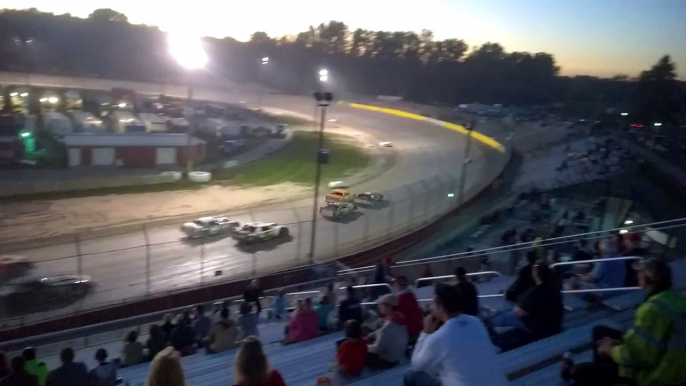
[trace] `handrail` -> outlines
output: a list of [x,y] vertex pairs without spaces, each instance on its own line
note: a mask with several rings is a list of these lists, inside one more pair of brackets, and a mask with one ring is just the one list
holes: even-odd
[[[373,284],[364,284],[351,286],[354,288],[366,288],[383,286],[388,287],[391,292],[392,292],[393,289],[392,286],[387,283],[377,283]],[[339,287],[339,290],[345,289],[348,287]]]
[[620,257],[601,258],[576,261],[559,262],[550,265],[549,268],[554,268],[558,266],[569,265],[590,264],[607,261],[628,260],[640,260],[644,258],[640,256],[618,256]]
[[[462,258],[475,257],[487,252],[492,253],[497,252],[497,253],[528,249],[534,247],[543,247],[561,244],[565,244],[576,240],[580,238],[591,239],[601,239],[606,237],[616,231],[627,231],[637,233],[642,233],[654,230],[668,229],[679,227],[686,226],[686,218],[675,219],[644,224],[629,225],[608,230],[588,232],[545,239],[538,245],[534,245],[535,241],[514,244],[483,249],[479,250],[442,255],[419,259],[407,260],[397,262],[391,269],[395,269],[400,267],[447,260],[450,258],[458,259]],[[360,273],[373,270],[374,265],[346,269],[335,272],[337,276]],[[661,225],[677,223],[682,223],[682,224],[653,227],[656,225]],[[601,234],[595,237],[585,237]],[[649,227],[651,229],[639,229]]]
[[[455,278],[455,275],[442,275],[440,276],[436,276],[419,278],[415,280],[415,286],[416,286],[418,282],[431,280],[432,281],[438,280],[445,279]],[[499,272],[495,271],[480,271],[482,272],[477,272],[467,273],[466,276],[477,276],[490,274],[498,276],[502,276],[503,275]]]

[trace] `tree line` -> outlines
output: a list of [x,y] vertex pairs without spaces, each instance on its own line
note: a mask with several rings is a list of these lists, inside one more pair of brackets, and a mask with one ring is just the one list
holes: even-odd
[[[399,31],[394,32],[359,29],[351,31],[343,22],[329,21],[295,35],[273,38],[262,32],[255,32],[247,43],[231,39],[204,38],[204,44],[213,64],[209,71],[237,82],[259,82],[288,92],[305,93],[318,87],[317,70],[325,67],[331,74],[328,86],[338,93],[400,96],[411,101],[452,105],[473,102],[522,106],[555,104],[579,115],[599,113],[610,107],[632,111],[639,120],[676,120],[686,95],[684,83],[677,80],[675,65],[667,54],[637,79],[621,76],[605,79],[590,76],[562,77],[553,55],[548,53],[508,52],[498,43],[488,43],[473,48],[461,39],[436,40],[429,29],[420,33]],[[109,9],[96,10],[86,19],[40,12],[34,9],[24,10],[3,10],[0,14],[0,70],[95,76],[151,82],[173,82],[183,78],[184,72],[168,55],[165,34],[155,27],[130,24],[125,15]],[[261,65],[262,57],[269,57],[269,64]]]

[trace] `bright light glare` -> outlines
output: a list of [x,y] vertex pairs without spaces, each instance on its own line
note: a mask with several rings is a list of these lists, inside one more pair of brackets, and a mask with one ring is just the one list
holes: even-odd
[[24,133],[21,133],[21,137],[25,138],[30,136],[30,133],[26,132],[22,132]]
[[662,126],[662,123],[656,122],[658,123],[654,123],[654,126],[658,127]]
[[15,97],[19,94],[17,92],[13,92],[11,93],[10,94],[11,97]]
[[448,193],[447,196],[449,198],[453,198],[455,196],[454,193]]
[[48,100],[51,104],[55,104],[58,103],[59,99],[56,97],[52,97],[48,98]]
[[43,103],[48,101],[48,98],[40,98],[40,102]]
[[22,97],[26,97],[30,94],[26,93],[21,93],[20,96]]
[[126,103],[119,103],[118,106],[120,108],[124,108],[126,107]]
[[328,80],[328,76],[320,76],[319,79],[322,82],[326,82]]
[[625,225],[629,225],[633,224],[633,220],[626,220],[624,223]]
[[319,75],[322,77],[324,77],[328,76],[328,70],[324,69],[323,69],[319,71]]
[[621,234],[627,234],[628,232],[628,230],[624,229],[622,229],[618,232]]
[[268,64],[269,60],[269,57],[263,57],[262,60],[262,64]]
[[204,67],[207,63],[209,59],[203,48],[201,38],[173,33],[168,34],[168,42],[170,53],[181,66],[188,69],[199,69]]
[[620,114],[622,115],[620,116],[628,116],[628,113],[624,112]]

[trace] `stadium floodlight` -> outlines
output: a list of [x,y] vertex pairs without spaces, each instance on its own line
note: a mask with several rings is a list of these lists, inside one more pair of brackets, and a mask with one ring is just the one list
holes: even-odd
[[48,100],[48,98],[47,98],[43,97],[45,98],[40,98],[40,102],[43,103],[47,102]]
[[661,124],[663,123],[657,122],[653,124],[655,127],[659,127],[663,125]]
[[48,97],[48,102],[52,104],[54,104],[58,103],[59,99],[60,98],[54,97],[50,97],[49,99]]
[[633,224],[633,220],[628,219],[628,221],[627,219],[624,223],[625,225],[629,225]]
[[627,234],[629,231],[626,229],[622,229],[618,232],[621,234]]
[[621,116],[628,116],[628,113],[627,112],[623,112],[622,114],[621,112]]
[[127,104],[122,102],[123,103],[119,103],[118,106],[120,108],[124,108],[128,105]]
[[23,93],[21,93],[20,96],[23,97],[28,97],[29,94],[25,92]]
[[175,33],[170,33],[168,36],[168,43],[170,52],[179,65],[187,69],[197,69],[204,68],[209,59],[208,56],[203,47],[201,38]]
[[453,193],[448,193],[447,196],[448,198],[452,198],[456,195]]
[[269,57],[263,57],[261,61],[262,64],[265,65],[269,63]]
[[15,97],[19,94],[17,92],[13,92],[11,93],[10,94],[11,97]]
[[319,76],[322,77],[327,77],[328,75],[328,70],[324,69],[321,69],[319,72]]
[[319,78],[320,82],[324,82],[328,81],[328,76],[323,75],[325,76],[323,76],[321,74]]
[[30,136],[32,134],[28,132],[22,132],[21,135],[22,138],[26,138]]

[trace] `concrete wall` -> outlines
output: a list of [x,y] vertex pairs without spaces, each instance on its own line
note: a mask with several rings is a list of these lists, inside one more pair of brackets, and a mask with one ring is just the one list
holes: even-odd
[[146,185],[166,183],[171,183],[175,182],[174,176],[168,175],[148,175],[146,176],[124,176],[93,178],[88,178],[57,181],[38,181],[16,182],[6,182],[0,183],[0,197],[41,193],[74,191],[91,189],[119,187],[139,185]]

